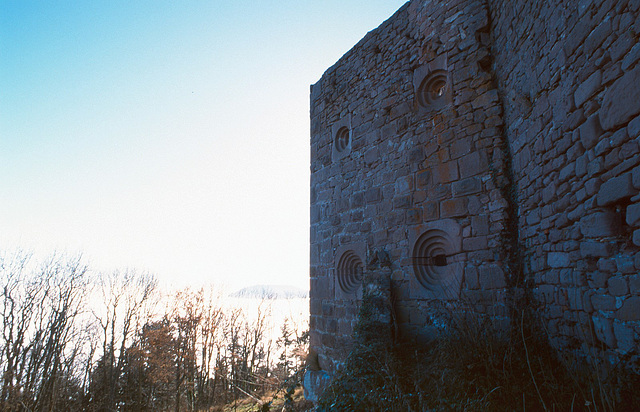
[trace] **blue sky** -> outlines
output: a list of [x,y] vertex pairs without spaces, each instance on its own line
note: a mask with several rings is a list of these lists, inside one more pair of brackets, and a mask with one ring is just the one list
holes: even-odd
[[309,85],[365,35],[393,14],[405,2],[384,0],[248,1],[0,1],[0,220],[0,250],[21,248],[45,255],[52,252],[80,253],[100,271],[126,267],[152,271],[163,282],[179,286],[226,282],[232,288],[259,283],[308,285]]

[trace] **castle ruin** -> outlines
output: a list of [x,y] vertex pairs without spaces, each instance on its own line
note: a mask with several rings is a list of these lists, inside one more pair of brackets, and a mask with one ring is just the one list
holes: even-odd
[[304,383],[312,399],[344,359],[356,320],[364,275],[375,266],[377,274],[387,278],[393,298],[393,321],[400,335],[420,339],[439,327],[438,308],[463,300],[478,312],[508,322],[512,296],[528,292],[539,306],[538,312],[554,346],[561,350],[599,351],[610,360],[638,352],[640,337],[640,0],[412,0],[350,50],[311,87],[311,193],[310,332],[312,353],[317,354],[317,368],[308,371]]

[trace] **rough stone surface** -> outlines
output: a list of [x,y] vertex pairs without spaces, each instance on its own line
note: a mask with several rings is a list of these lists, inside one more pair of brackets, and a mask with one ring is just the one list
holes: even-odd
[[596,144],[600,142],[600,138],[602,134],[602,130],[598,116],[592,114],[579,128],[579,132],[582,145],[587,149],[593,148]]
[[636,66],[635,68],[627,72],[622,76],[607,89],[604,95],[600,115],[600,120],[602,125],[605,130],[610,130],[629,121],[634,116],[640,113],[640,99],[638,99],[638,85],[640,82],[640,66]]
[[570,258],[568,253],[558,252],[552,252],[548,254],[548,265],[553,268],[570,267],[570,262],[571,264]]
[[321,370],[317,371],[310,369],[306,369],[304,376],[303,384],[304,390],[304,395],[306,399],[315,402],[317,402],[325,387],[329,385],[331,379],[330,375],[326,372]]
[[[311,348],[317,352],[321,368],[330,376],[343,359],[352,328],[336,326],[354,323],[359,299],[342,291],[336,276],[341,250],[358,250],[365,272],[384,261],[391,277],[400,336],[428,336],[433,322],[442,321],[436,307],[456,301],[434,292],[448,284],[457,286],[456,294],[481,313],[503,313],[512,275],[505,270],[506,245],[527,259],[526,273],[533,281],[531,294],[544,303],[537,312],[556,342],[575,342],[587,352],[600,351],[610,357],[639,350],[635,332],[640,331],[640,139],[640,49],[633,33],[640,31],[638,2],[539,0],[411,0],[390,18],[368,34],[327,71],[311,90],[311,219],[310,300]],[[350,125],[349,153],[335,157],[332,132],[336,124]],[[436,93],[421,87],[434,71],[446,73],[447,85]],[[506,220],[510,212],[517,217],[517,232]],[[584,330],[595,330],[598,343],[584,336]]]
[[614,211],[608,210],[604,210],[595,212],[581,218],[579,222],[579,229],[583,236],[591,238],[602,238],[616,235],[618,233],[619,221],[619,216]]
[[605,206],[633,196],[639,192],[633,186],[631,173],[627,173],[620,176],[616,176],[605,182],[601,185],[597,197],[598,206]]
[[626,223],[631,226],[638,227],[640,227],[640,203],[639,203],[628,206],[626,210]]
[[640,318],[640,296],[632,296],[625,299],[625,300],[622,306],[616,313],[616,318],[623,321],[638,321]]
[[602,78],[602,74],[600,70],[597,70],[586,80],[581,84],[578,87],[574,95],[575,103],[576,107],[582,106],[584,102],[591,98],[601,85]]
[[585,258],[594,257],[601,257],[610,256],[612,248],[610,244],[602,242],[590,241],[585,241],[580,243],[580,249],[581,257]]

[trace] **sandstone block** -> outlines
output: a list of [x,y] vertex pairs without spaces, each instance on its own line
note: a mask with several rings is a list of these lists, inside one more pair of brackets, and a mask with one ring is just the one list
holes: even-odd
[[480,196],[476,195],[472,195],[467,197],[468,201],[468,205],[467,205],[469,213],[471,214],[475,214],[480,213],[483,207],[483,203]]
[[638,203],[627,206],[626,213],[626,221],[628,225],[637,227],[640,226],[640,203]]
[[458,165],[456,161],[451,161],[449,162],[440,164],[433,168],[433,178],[434,184],[451,182],[458,179]]
[[498,101],[498,95],[497,90],[493,89],[486,92],[481,95],[471,102],[473,109],[481,108],[490,106]]
[[407,157],[408,157],[408,163],[412,164],[419,163],[423,161],[425,157],[424,148],[422,147],[416,147],[410,151]]
[[638,229],[633,232],[632,240],[633,242],[636,246],[640,246],[640,229]]
[[640,65],[637,65],[635,68],[623,74],[619,79],[606,89],[599,115],[602,127],[606,130],[612,129],[627,122],[640,112],[640,100],[637,94],[640,81]]
[[452,191],[455,196],[459,196],[467,194],[476,193],[482,191],[482,183],[478,177],[473,177],[465,179],[452,183]]
[[588,160],[587,155],[582,155],[576,159],[575,166],[575,172],[577,177],[581,177],[585,175],[587,172],[587,168]]
[[640,43],[637,43],[625,56],[622,61],[621,68],[625,71],[639,60],[640,60]]
[[636,138],[640,138],[640,116],[635,117],[632,121],[630,121],[627,127],[627,135],[633,139]]
[[540,212],[537,208],[529,211],[528,210],[525,214],[525,219],[528,225],[533,225],[540,222],[541,218],[540,216]]
[[612,236],[616,234],[619,226],[619,218],[613,211],[607,210],[593,213],[582,218],[579,222],[580,230],[583,236],[592,238]]
[[423,216],[425,221],[428,221],[436,219],[439,217],[439,206],[438,202],[433,201],[435,202],[429,202],[424,205],[423,210]]
[[588,55],[592,54],[604,41],[611,33],[612,29],[612,23],[611,19],[607,17],[590,33],[584,43],[585,52]]
[[451,154],[452,158],[457,158],[464,155],[468,154],[471,150],[471,138],[463,138],[455,141],[451,144]]
[[411,192],[413,189],[413,176],[404,176],[399,178],[398,178],[395,183],[395,192],[398,194],[405,194]]
[[461,178],[464,178],[480,174],[486,171],[488,163],[485,156],[480,152],[476,151],[462,157],[458,160],[460,175]]
[[485,236],[489,234],[489,224],[487,216],[473,216],[471,219],[471,224],[472,232],[474,236]]
[[600,258],[597,263],[597,265],[598,269],[604,272],[608,273],[612,273],[616,272],[617,268],[616,261],[612,258]]
[[611,295],[616,296],[624,296],[629,292],[627,282],[625,278],[621,276],[612,276],[608,281],[608,290]]
[[410,105],[406,102],[401,103],[403,104],[396,105],[391,108],[390,114],[390,118],[393,119],[404,115],[412,110]]
[[371,188],[366,190],[365,195],[365,199],[367,203],[374,203],[378,202],[383,199],[382,198],[382,192],[380,188]]
[[378,148],[377,147],[373,147],[365,152],[364,157],[364,162],[368,165],[370,165],[376,162],[379,158],[380,157]]
[[364,204],[364,192],[360,191],[361,192],[354,192],[350,198],[351,208],[358,208],[363,206]]
[[602,134],[602,128],[600,123],[600,119],[596,113],[588,118],[579,128],[580,138],[582,143],[584,147],[588,150],[592,148],[598,143],[600,138]]
[[607,280],[610,276],[609,274],[602,272],[596,271],[588,273],[588,279],[587,279],[589,287],[593,289],[603,288],[606,287]]
[[552,201],[557,199],[557,190],[555,182],[551,182],[543,189],[542,190],[542,201],[545,203],[551,203]]
[[597,70],[582,83],[578,87],[574,95],[575,106],[579,107],[595,93],[601,86],[602,74],[601,70]]
[[452,199],[443,201],[440,206],[441,210],[441,217],[445,218],[449,217],[453,217],[465,215],[467,212],[466,199],[462,198]]
[[424,171],[417,172],[416,175],[416,186],[419,188],[424,188],[429,186],[431,182],[431,178],[432,174],[431,170],[422,170]]
[[599,242],[593,241],[584,241],[580,243],[580,253],[583,258],[596,257],[605,257],[610,255],[612,250],[612,246],[608,243]]
[[394,209],[404,209],[408,208],[412,206],[412,196],[410,195],[406,195],[402,196],[398,196],[393,199],[393,205]]
[[550,267],[555,268],[561,268],[570,266],[570,257],[568,253],[564,252],[550,252],[547,257],[547,263]]
[[422,209],[420,209],[415,208],[407,211],[406,218],[406,222],[409,224],[414,224],[422,222]]
[[608,50],[611,56],[612,61],[616,62],[620,60],[637,42],[633,35],[628,31],[624,31],[618,38],[609,48]]
[[616,311],[616,318],[623,321],[635,321],[640,320],[640,296],[633,296],[624,300],[622,307]]
[[632,172],[632,183],[635,188],[639,190],[640,190],[640,167],[636,167]]
[[[580,203],[578,203],[578,206],[573,210],[566,214],[568,220],[573,222],[578,220],[579,219],[584,215],[585,209],[584,204]],[[582,189],[576,193],[576,199],[580,202],[582,197],[583,200],[584,198],[584,190]]]
[[632,173],[626,173],[624,174],[610,179],[601,185],[597,196],[597,202],[598,206],[605,206],[616,202],[626,198],[630,198],[639,192],[634,188],[632,180]]
[[487,236],[477,236],[463,239],[463,251],[469,251],[482,250],[487,248]]
[[616,309],[616,302],[614,297],[609,295],[601,294],[594,294],[591,298],[591,302],[592,306],[595,311],[612,311]]
[[566,181],[575,172],[576,166],[576,164],[577,163],[573,162],[566,165],[566,166],[562,168],[559,174],[559,181],[562,182]]

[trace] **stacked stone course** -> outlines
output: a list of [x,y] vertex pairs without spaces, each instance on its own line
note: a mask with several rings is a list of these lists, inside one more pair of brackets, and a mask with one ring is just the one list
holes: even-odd
[[587,354],[593,345],[605,344],[608,357],[615,359],[637,348],[640,314],[638,281],[640,269],[638,209],[640,185],[637,177],[640,173],[640,64],[640,1],[518,2],[517,11],[512,1],[490,1],[491,16],[494,26],[495,69],[501,92],[511,99],[504,107],[506,129],[513,156],[515,177],[519,195],[521,241],[528,255],[536,286],[534,292],[543,305],[542,312],[555,343],[560,347],[578,346]]
[[[343,275],[336,263],[348,251],[363,262],[363,270],[389,273],[395,326],[403,337],[424,338],[443,324],[437,308],[451,308],[461,302],[496,318],[508,318],[507,296],[525,285],[513,274],[515,250],[552,342],[561,350],[578,350],[587,356],[601,350],[611,361],[637,352],[640,330],[640,2],[632,0],[531,1],[519,0],[413,0],[364,38],[323,75],[311,89],[311,221],[310,312],[311,346],[318,359],[316,370],[309,373],[306,387],[313,398],[313,382],[325,382],[346,356],[356,320],[361,290],[343,291],[336,279]],[[433,89],[421,88],[431,77],[435,77]],[[388,266],[380,266],[380,256],[388,256]],[[339,129],[343,130],[340,145],[335,140]]]

